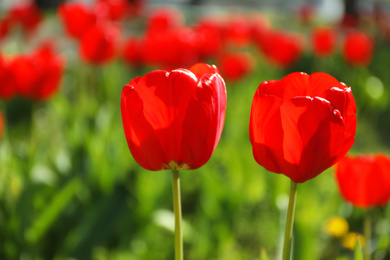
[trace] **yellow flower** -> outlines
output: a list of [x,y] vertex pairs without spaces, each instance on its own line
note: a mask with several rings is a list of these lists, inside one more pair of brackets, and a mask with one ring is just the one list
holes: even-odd
[[356,241],[359,240],[359,244],[361,249],[364,246],[365,242],[364,236],[360,234],[355,232],[349,232],[344,238],[342,243],[343,247],[353,250],[355,249],[356,245]]
[[336,216],[332,217],[330,217],[326,222],[324,226],[324,232],[332,236],[340,238],[347,234],[349,227],[348,223],[344,218]]

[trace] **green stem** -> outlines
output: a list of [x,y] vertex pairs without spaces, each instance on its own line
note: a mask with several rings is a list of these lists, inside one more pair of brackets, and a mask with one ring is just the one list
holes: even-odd
[[182,229],[182,224],[181,207],[180,186],[180,182],[179,171],[177,170],[173,170],[171,171],[172,175],[172,180],[173,200],[173,204],[175,219],[175,260],[183,260],[183,250]]
[[288,207],[286,223],[284,240],[283,255],[283,260],[289,260],[290,258],[290,254],[292,235],[293,226],[295,209],[296,200],[297,192],[297,185],[298,184],[293,181],[291,181],[289,199],[289,203]]
[[364,226],[364,235],[365,239],[364,254],[364,259],[366,260],[370,260],[371,258],[370,253],[371,249],[370,245],[371,239],[371,216],[370,209],[367,209],[365,213]]

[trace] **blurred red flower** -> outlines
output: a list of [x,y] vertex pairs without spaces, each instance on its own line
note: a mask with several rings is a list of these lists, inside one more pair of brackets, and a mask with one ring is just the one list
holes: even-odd
[[283,67],[287,67],[298,60],[301,54],[303,48],[301,39],[296,35],[288,33],[284,31],[269,31],[265,36],[262,43],[259,47],[263,52],[266,57],[273,63],[278,66]]
[[250,118],[249,134],[255,160],[269,171],[284,174],[296,183],[304,182],[313,178],[342,158],[352,146],[355,140],[354,136],[356,131],[356,105],[350,88],[326,73],[315,73],[310,75],[296,72],[288,75],[279,81],[270,81],[261,83],[258,88],[253,99]]
[[161,70],[152,71],[141,77],[136,78],[123,88],[121,100],[121,111],[124,130],[130,150],[135,160],[144,168],[150,170],[177,169],[195,169],[200,167],[209,160],[220,138],[224,123],[226,104],[226,89],[225,84],[216,67],[201,63],[197,63],[189,69],[177,69],[170,72]]
[[377,206],[383,206],[387,204],[390,198],[390,160],[388,156],[381,154],[376,155],[362,155],[355,157],[346,156],[337,164],[336,168],[335,175],[341,195],[343,196],[345,200],[351,203],[355,206],[363,208]]
[[42,20],[43,16],[41,12],[35,2],[36,1],[22,1],[17,4],[12,6],[9,14],[10,18],[14,24],[19,24],[26,32],[30,32],[34,31]]
[[211,18],[204,18],[199,20],[197,24],[194,26],[197,36],[196,36],[198,44],[199,50],[200,59],[206,59],[214,56],[221,51],[224,45],[223,36],[223,30],[221,24],[215,20]]
[[53,94],[57,92],[62,75],[65,63],[61,56],[53,52],[52,48],[50,44],[45,44],[30,54],[26,54],[15,57],[11,62],[10,69],[13,77],[14,77],[17,90],[17,93],[23,97],[37,101],[46,100],[52,96]]
[[141,46],[141,40],[135,37],[129,37],[124,41],[123,46],[122,55],[125,62],[130,65],[137,66],[141,65],[142,63]]
[[367,34],[360,32],[352,32],[347,34],[344,42],[343,49],[343,55],[347,62],[353,65],[364,66],[368,66],[371,60],[373,49],[373,41]]
[[252,34],[252,29],[250,21],[248,18],[241,16],[232,16],[234,17],[229,17],[229,19],[226,24],[225,33],[226,40],[227,44],[237,47],[242,47],[246,46],[250,43]]
[[14,79],[12,74],[10,70],[10,63],[11,62],[6,59],[0,54],[0,83],[1,81],[0,88],[0,99],[10,99],[14,97],[16,93],[16,89]]
[[97,12],[101,13],[104,12],[103,16],[106,20],[107,19],[114,21],[118,21],[125,18],[125,17],[129,11],[130,6],[130,2],[127,0],[97,0],[94,4]]
[[182,13],[177,9],[169,8],[157,8],[152,11],[148,17],[147,26],[146,32],[147,34],[162,33],[165,31],[173,29],[179,26],[183,26],[184,22],[184,17]]
[[82,38],[80,42],[80,55],[84,61],[99,65],[109,62],[114,58],[117,53],[117,47],[120,36],[120,29],[116,26],[112,24],[106,23],[99,23],[94,26],[87,31]]
[[323,57],[330,55],[335,49],[337,45],[337,35],[336,31],[332,28],[328,27],[316,27],[312,32],[311,38],[313,51],[316,56]]
[[235,53],[231,52],[229,53],[225,53],[221,54],[218,60],[219,67],[222,75],[226,80],[235,81],[239,80],[247,75],[253,68],[255,60],[247,53],[243,52],[237,52]]
[[58,14],[62,21],[65,30],[67,34],[71,37],[80,39],[88,30],[96,24],[97,17],[93,10],[83,2],[63,2],[58,9]]
[[271,30],[271,23],[269,19],[265,16],[260,14],[255,14],[257,15],[252,16],[251,23],[251,37],[253,42],[258,45],[258,46],[261,50],[264,48],[263,45],[266,37]]
[[11,17],[8,15],[7,15],[0,19],[0,41],[6,37],[11,29],[11,28],[13,24]]
[[192,28],[186,27],[177,27],[177,28],[164,31],[164,32],[147,33],[142,40],[141,49],[142,58],[145,63],[149,65],[156,65],[162,68],[170,70],[170,69],[180,67],[187,67],[195,63],[199,60],[199,49],[197,35]]

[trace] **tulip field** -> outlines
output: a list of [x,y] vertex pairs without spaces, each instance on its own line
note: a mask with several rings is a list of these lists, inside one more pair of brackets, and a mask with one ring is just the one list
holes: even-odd
[[377,5],[331,20],[321,16],[316,5],[301,4],[289,11],[260,6],[221,6],[204,1],[204,5],[159,5],[140,0],[62,1],[59,6],[45,11],[30,0],[0,5],[0,259],[9,260],[83,259],[102,260],[260,260],[284,259],[307,260],[390,259],[390,9]]

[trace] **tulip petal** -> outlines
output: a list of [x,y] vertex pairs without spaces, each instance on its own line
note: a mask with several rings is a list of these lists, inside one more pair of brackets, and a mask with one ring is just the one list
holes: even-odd
[[189,68],[190,71],[195,74],[198,79],[199,79],[204,75],[208,73],[216,73],[220,74],[218,68],[214,65],[210,65],[203,63],[197,63]]
[[298,170],[294,169],[284,169],[283,172],[296,182],[303,182],[316,176],[327,168],[333,165],[338,157],[338,152],[343,144],[345,127],[340,114],[327,100],[319,98],[300,97],[296,97],[284,103],[281,107],[281,112],[282,124],[284,131],[283,151],[285,160],[290,163],[298,166]]
[[209,160],[220,138],[224,123],[224,112],[226,109],[226,89],[224,81],[219,74],[206,74],[201,79],[196,90],[194,98],[190,100],[187,111],[187,115],[184,120],[183,125],[183,140],[181,148],[183,161],[192,163],[189,168],[193,169],[198,168]]
[[[256,92],[252,104],[249,129],[250,140],[252,144],[254,157],[257,162],[268,170],[273,172],[280,173],[281,168],[280,163],[283,157],[282,154],[277,153],[277,147],[281,148],[283,140],[283,130],[281,126],[280,113],[280,106],[285,102],[276,96],[263,94],[260,87]],[[272,149],[265,144],[268,143],[269,139],[272,140],[275,149]],[[272,117],[274,118],[272,126],[269,123]],[[278,121],[273,117],[279,117]]]
[[127,85],[122,89],[121,108],[122,120],[125,134],[129,148],[135,160],[144,168],[150,170],[158,170],[162,169],[162,165],[161,161],[165,159],[163,149],[155,132],[152,126],[146,118],[144,112],[144,103],[139,94],[135,91],[134,86]]
[[[316,96],[324,98],[328,100],[326,93],[330,88],[337,88],[342,89],[346,88],[346,86],[338,81],[337,79],[330,75],[326,73],[320,72],[316,72],[318,73],[314,73],[309,76],[309,83],[311,91],[310,92],[310,96]],[[331,103],[338,109],[339,109],[338,105],[337,107],[331,100]]]

